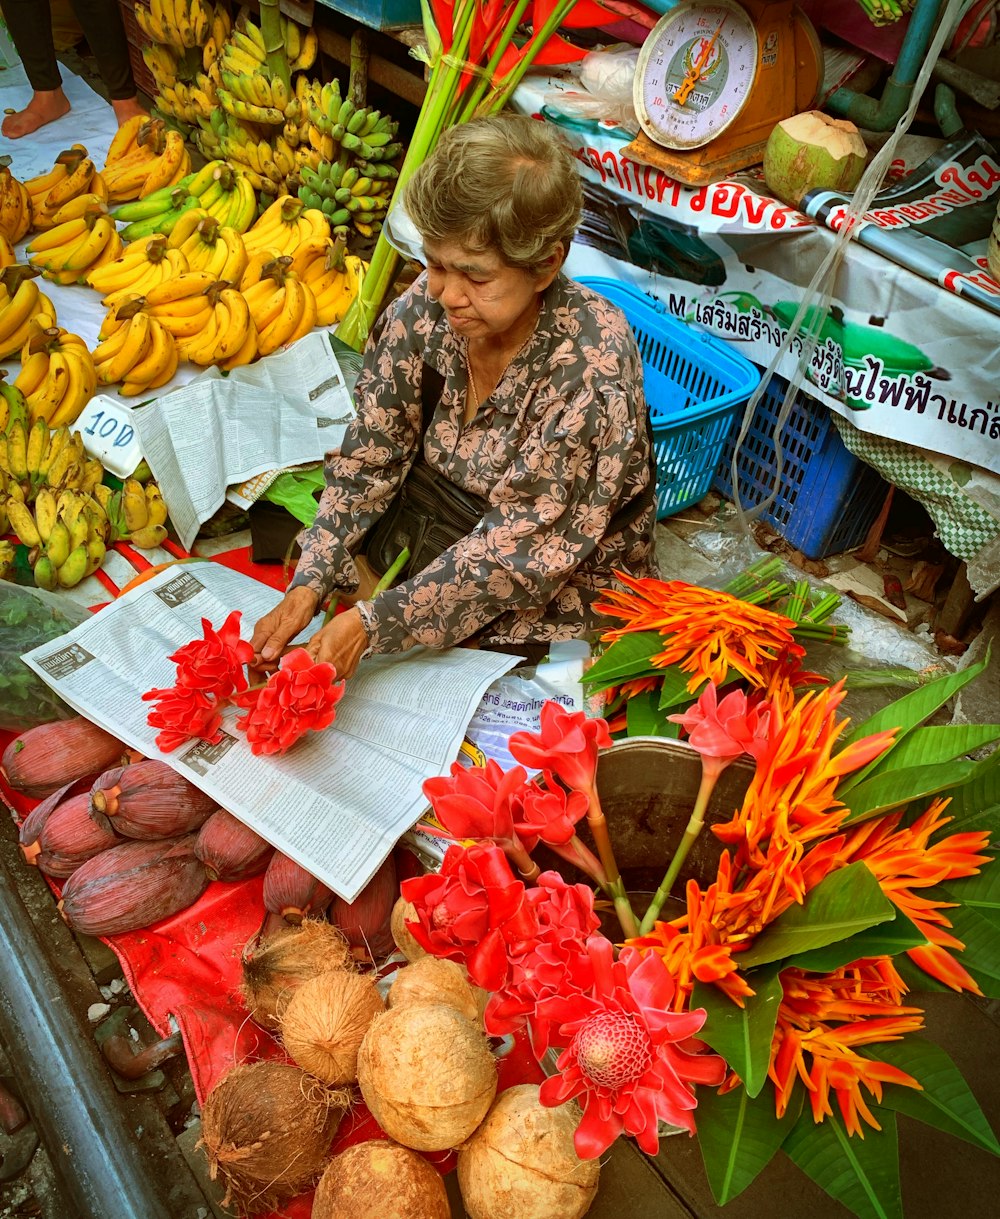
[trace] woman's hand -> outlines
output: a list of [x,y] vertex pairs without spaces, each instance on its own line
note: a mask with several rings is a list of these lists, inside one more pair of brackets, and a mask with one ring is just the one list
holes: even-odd
[[305,647],[315,661],[331,663],[335,667],[338,677],[344,679],[352,677],[362,654],[368,645],[369,640],[358,609],[352,608],[334,616],[331,620],[311,637]]
[[298,586],[290,590],[278,605],[256,623],[251,642],[254,652],[254,667],[274,667],[289,641],[307,626],[316,613],[320,600],[319,594],[305,586]]

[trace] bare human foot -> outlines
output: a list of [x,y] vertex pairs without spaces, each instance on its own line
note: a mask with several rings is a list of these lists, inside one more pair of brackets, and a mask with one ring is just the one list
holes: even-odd
[[69,112],[70,104],[61,87],[51,91],[35,91],[27,106],[23,110],[7,115],[0,126],[3,136],[12,139],[21,138],[58,119]]
[[126,99],[112,100],[111,104],[114,110],[119,127],[132,118],[138,115],[144,115],[148,112],[138,103],[137,96]]

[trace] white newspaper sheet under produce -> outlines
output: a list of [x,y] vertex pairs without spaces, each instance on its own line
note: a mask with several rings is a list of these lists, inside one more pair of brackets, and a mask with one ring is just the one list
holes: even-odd
[[133,412],[143,451],[169,507],[171,520],[183,545],[190,548],[201,524],[212,516],[225,500],[227,487],[266,472],[318,461],[339,442],[353,413],[353,402],[326,332],[313,332],[286,350],[249,367],[237,369],[228,377],[203,377]]
[[328,730],[303,737],[283,758],[255,757],[234,725],[237,712],[227,711],[218,744],[194,741],[168,754],[159,753],[146,717],[151,705],[140,700],[146,689],[172,686],[176,670],[166,657],[200,634],[202,617],[218,627],[233,608],[243,611],[243,634],[248,637],[254,622],[280,600],[277,591],[212,562],[191,562],[164,571],[111,604],[71,632],[28,653],[25,662],[70,705],[132,747],[164,761],[349,902],[357,896],[401,836],[427,808],[421,789],[426,778],[447,773],[459,750],[464,731],[486,688],[517,662],[514,657],[460,647],[439,653],[419,648],[398,657],[374,657],[362,662],[338,705],[336,722]]

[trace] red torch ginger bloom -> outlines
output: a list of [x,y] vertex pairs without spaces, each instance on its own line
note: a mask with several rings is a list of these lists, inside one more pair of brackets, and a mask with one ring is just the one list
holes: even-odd
[[485,767],[465,767],[459,761],[452,764],[450,775],[428,779],[423,783],[423,791],[441,823],[455,839],[490,839],[500,844],[513,840],[515,833],[511,805],[513,800],[524,788],[527,777],[525,770],[518,766],[505,773],[494,759],[489,759]]
[[558,1073],[544,1081],[539,1092],[542,1103],[554,1107],[576,1096],[584,1111],[573,1140],[578,1156],[587,1159],[600,1156],[623,1131],[635,1136],[641,1149],[652,1156],[658,1151],[658,1122],[662,1120],[694,1132],[695,1083],[719,1085],[726,1074],[723,1059],[700,1051],[703,1047],[692,1039],[706,1020],[705,1011],[671,1012],[674,983],[658,958],[626,948],[615,962],[611,942],[602,937],[592,937],[587,944],[595,980],[589,994],[555,995],[538,1003],[542,1017],[560,1025],[552,1040],[567,1047],[558,1060]]
[[187,687],[174,687],[167,689],[152,689],[142,695],[143,701],[155,701],[156,707],[147,715],[147,723],[151,726],[161,729],[156,738],[157,747],[163,752],[170,752],[194,737],[212,743],[218,740],[221,717],[218,703],[198,690]]
[[766,704],[755,703],[741,690],[730,691],[719,703],[717,687],[713,682],[708,682],[697,701],[683,713],[667,716],[670,722],[680,724],[688,735],[689,743],[705,757],[716,758],[725,765],[746,753],[757,759],[764,753],[768,744],[769,709]]
[[583,711],[569,712],[556,700],[548,700],[542,705],[538,734],[523,731],[515,733],[509,739],[509,751],[517,761],[530,768],[551,771],[571,789],[588,793],[593,787],[599,750],[612,744],[606,722],[599,718],[589,718]]
[[733,669],[755,687],[764,686],[772,663],[785,657],[798,662],[805,649],[793,639],[794,620],[727,594],[676,581],[665,582],[648,578],[634,578],[621,571],[615,575],[630,590],[604,589],[597,610],[622,620],[626,624],[606,631],[601,638],[609,643],[635,632],[655,631],[663,635],[664,649],[650,659],[653,666],[664,669],[676,663],[682,671],[692,675],[686,686],[690,693],[696,693],[707,680],[722,685]]
[[552,775],[546,773],[543,785],[536,781],[524,786],[513,805],[514,828],[523,842],[533,844],[539,839],[548,845],[561,846],[570,842],[574,836],[576,823],[588,812],[587,795],[579,791],[568,792],[557,783]]
[[455,845],[448,848],[440,872],[412,878],[401,883],[402,895],[415,906],[418,921],[405,924],[419,944],[430,954],[464,963],[473,982],[492,992],[502,988],[509,974],[508,951],[518,950],[535,935],[537,923],[530,905],[525,900],[525,884],[515,879],[503,851],[498,846],[482,844],[467,848]]
[[261,690],[240,696],[236,701],[242,706],[249,708],[247,715],[237,721],[237,727],[246,734],[252,753],[259,755],[283,753],[309,731],[319,731],[329,726],[336,717],[336,705],[344,693],[344,682],[336,683],[336,669],[329,663],[315,663],[305,648],[296,648],[282,656],[278,671],[273,674]]
[[177,685],[197,690],[206,695],[225,699],[246,689],[248,684],[244,667],[253,660],[253,649],[250,643],[240,640],[240,611],[232,611],[218,631],[214,630],[208,619],[202,619],[203,639],[191,641],[168,658],[177,666]]
[[831,1092],[835,1098],[848,1133],[863,1136],[863,1123],[877,1130],[882,1129],[864,1101],[862,1086],[879,1103],[884,1082],[921,1090],[920,1082],[894,1066],[859,1054],[853,1047],[895,1041],[923,1026],[921,1009],[901,1006],[899,1001],[906,989],[888,957],[860,960],[827,975],[812,975],[796,969],[784,970],[781,977],[783,991],[771,1053],[769,1076],[775,1085],[776,1113],[779,1118],[785,1113],[798,1077],[807,1087],[814,1121],[819,1123],[832,1113]]
[[894,813],[859,825],[847,837],[840,854],[843,865],[861,859],[881,884],[883,893],[927,938],[929,944],[908,950],[908,955],[920,968],[956,991],[967,990],[981,996],[981,989],[969,973],[947,949],[962,951],[965,945],[947,930],[951,925],[943,911],[956,904],[919,896],[914,890],[934,886],[945,881],[975,875],[993,858],[984,852],[989,842],[989,831],[952,834],[933,843],[929,839],[952,819],[942,815],[949,801],[936,799],[911,825],[900,825],[902,813]]
[[593,972],[586,946],[588,938],[597,931],[600,922],[594,912],[594,892],[583,884],[568,885],[556,871],[539,874],[537,885],[527,889],[526,898],[537,920],[537,929],[531,939],[510,954],[510,975],[505,985],[491,996],[483,1016],[487,1032],[498,1035],[516,1031],[527,1018],[534,1053],[539,1060],[548,1049],[552,1024],[536,1010],[540,1001],[554,995],[565,995],[589,990],[593,981]]

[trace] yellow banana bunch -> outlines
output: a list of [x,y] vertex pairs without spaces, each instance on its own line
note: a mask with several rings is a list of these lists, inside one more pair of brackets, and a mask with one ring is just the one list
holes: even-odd
[[358,257],[345,254],[345,243],[341,237],[335,242],[309,242],[300,247],[292,261],[291,268],[313,292],[317,306],[317,325],[332,326],[341,321],[358,292],[359,278],[366,266]]
[[[117,150],[114,139],[102,174],[112,203],[140,199],[164,187],[175,185],[190,172],[190,158],[182,137],[177,132],[167,131],[162,119],[145,119],[132,133],[134,138],[122,139]],[[127,129],[127,124],[119,129],[117,138]]]
[[128,244],[117,259],[88,273],[86,280],[91,287],[103,294],[102,304],[110,306],[138,295],[144,295],[148,289],[188,270],[187,260],[180,250],[168,248],[167,239],[160,233],[148,239],[140,239]]
[[32,212],[31,197],[25,186],[11,174],[8,167],[10,162],[9,156],[2,156],[0,160],[0,233],[15,246],[26,234],[31,226]]
[[287,256],[273,261],[265,267],[260,281],[248,287],[243,294],[257,330],[259,355],[267,355],[309,333],[317,323],[317,305],[313,292],[290,268],[290,261]]
[[15,264],[0,271],[0,359],[7,359],[20,352],[28,338],[30,325],[33,320],[42,316],[55,321],[55,309],[48,297],[40,292],[34,277],[37,273],[33,269],[22,264]]
[[8,239],[0,233],[0,269],[14,264],[16,260],[16,256],[13,247]]
[[330,226],[325,216],[317,209],[307,209],[300,199],[290,196],[286,196],[276,200],[268,207],[249,231],[244,236],[244,242],[248,255],[252,255],[259,249],[272,247],[292,256],[298,246],[311,239],[330,237]]
[[97,377],[93,359],[83,339],[56,326],[43,327],[33,321],[30,335],[21,353],[21,369],[14,383],[24,394],[32,422],[40,418],[54,428],[73,423],[96,391]]
[[[32,229],[37,232],[52,228],[68,216],[62,215],[67,205],[81,197],[107,202],[108,196],[106,184],[83,145],[76,145],[60,154],[50,172],[25,184],[32,198]],[[40,189],[33,193],[32,182]],[[54,175],[58,175],[55,181],[50,181]]]
[[269,246],[258,250],[248,258],[247,265],[239,284],[240,291],[245,291],[254,284],[259,283],[264,274],[264,269],[276,259],[285,258],[287,266],[291,266],[291,256],[281,254],[280,250],[273,246]]
[[145,295],[142,309],[161,324],[175,339],[182,340],[194,337],[211,323],[214,310],[212,301],[206,291],[216,282],[212,274],[201,271],[189,271],[150,289]]
[[33,511],[21,504],[11,522],[20,541],[28,547],[36,585],[42,589],[72,588],[101,567],[111,535],[111,525],[106,512],[96,496],[67,488],[57,495],[51,492],[40,492]]
[[167,535],[166,523],[168,514],[167,507],[156,484],[151,481],[144,486],[133,477],[126,480],[120,492],[104,486],[97,488],[96,495],[109,520],[111,544],[122,538],[141,548],[152,548],[161,544]]
[[97,347],[93,354],[98,382],[104,386],[122,382],[120,391],[123,396],[136,396],[166,384],[176,373],[179,360],[178,347],[172,335],[161,322],[142,310],[139,300],[131,304],[131,313],[120,327]]
[[220,225],[214,217],[208,216],[198,222],[194,230],[178,247],[180,252],[186,259],[191,270],[208,271],[216,279],[238,284],[247,264],[247,255],[241,235],[234,229]]
[[[142,58],[159,86],[172,86],[177,82],[180,59],[169,46],[151,42],[142,47]],[[142,5],[137,4],[135,8],[137,20],[141,29],[149,11]],[[138,9],[143,10],[143,17],[139,17]],[[147,34],[150,32],[144,29]]]
[[[106,205],[99,202],[86,204],[82,215],[67,219],[33,238],[27,247],[29,262],[40,271],[44,277],[61,284],[86,282],[86,273],[94,267],[108,263],[119,257],[122,251],[122,244],[113,220],[109,217]],[[66,208],[73,208],[77,206],[74,200]]]
[[[78,433],[70,433],[68,425],[52,430],[42,418],[30,423],[26,413],[23,417],[12,419],[5,433],[0,436],[0,476],[6,479],[8,494],[29,505],[45,490],[56,493],[68,487],[91,494],[102,480],[104,472],[101,462],[95,458],[88,458]],[[18,392],[15,386],[4,386],[4,392]]]
[[257,334],[248,303],[242,293],[222,281],[210,287],[207,294],[213,305],[212,317],[208,325],[198,333],[178,342],[183,358],[204,368],[214,363],[227,368],[249,363],[257,357]]
[[150,0],[149,9],[136,5],[136,20],[143,32],[156,43],[174,48],[182,52],[186,49],[203,46],[210,34],[212,28],[213,10],[201,0]]

